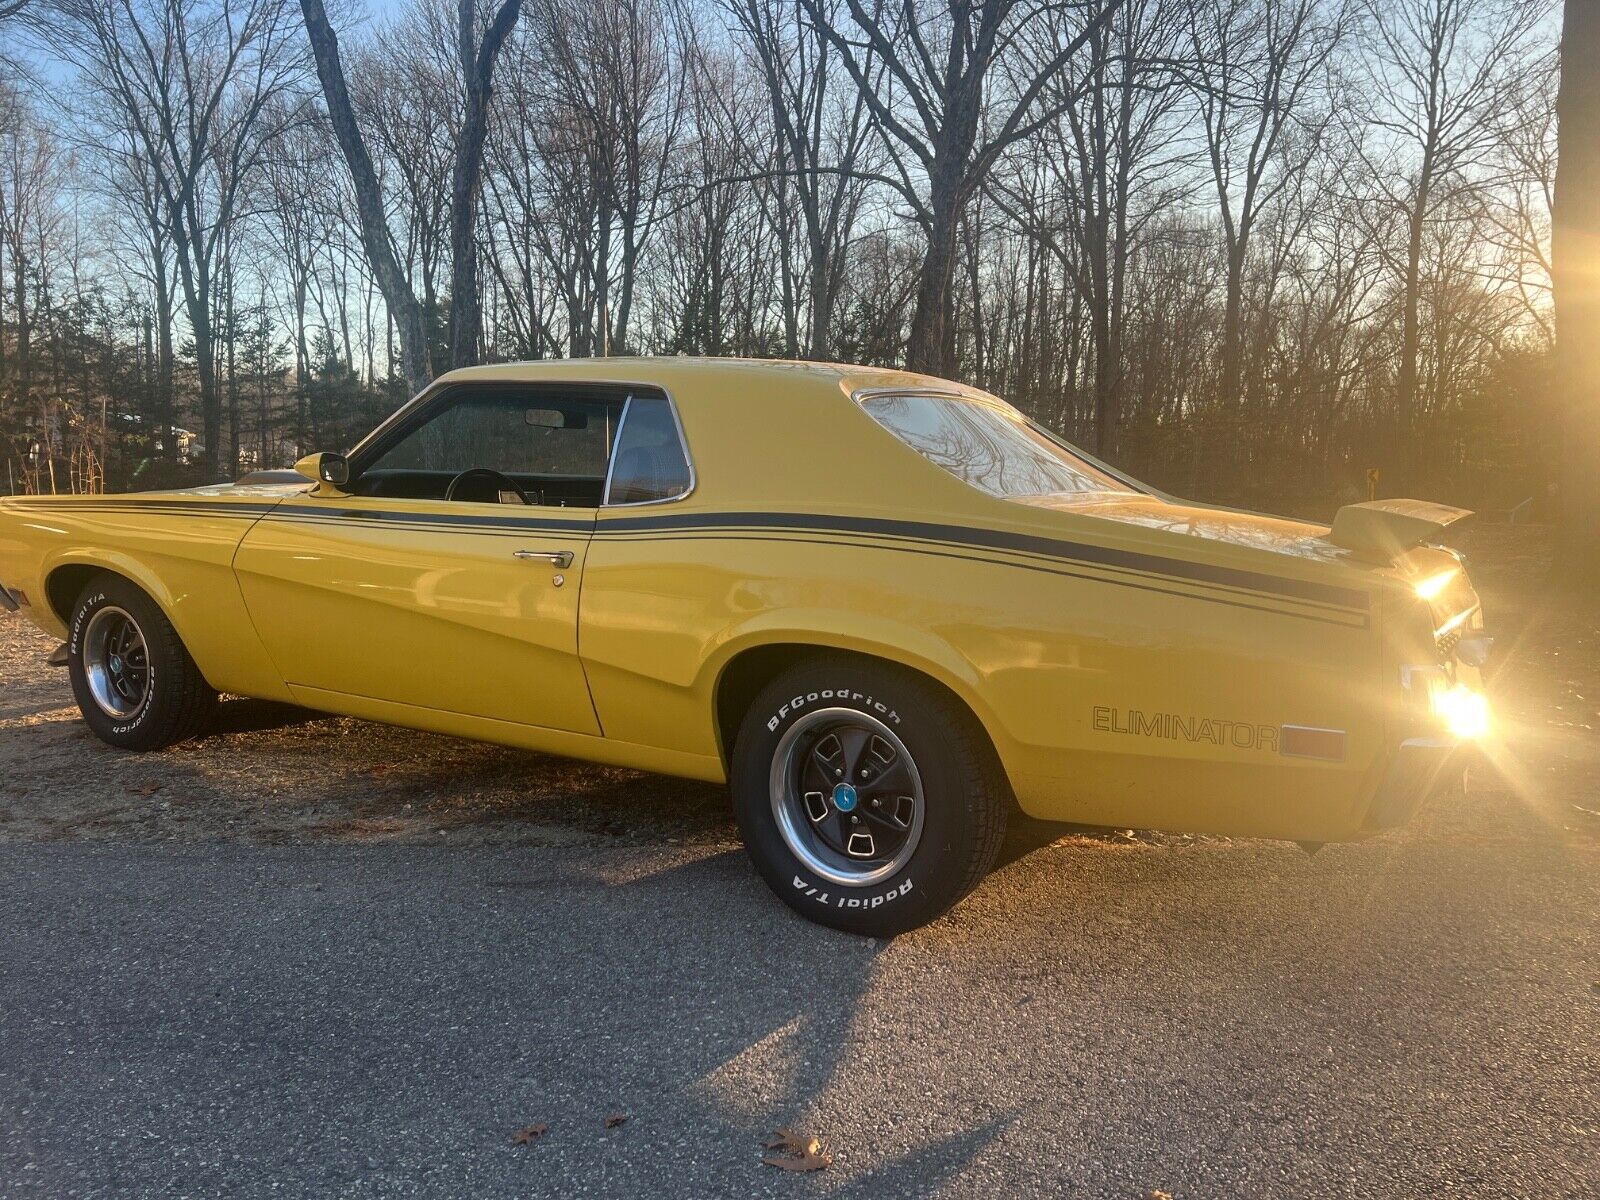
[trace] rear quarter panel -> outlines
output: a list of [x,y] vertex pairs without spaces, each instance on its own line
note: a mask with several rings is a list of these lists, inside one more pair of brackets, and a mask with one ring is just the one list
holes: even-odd
[[[1361,681],[1377,678],[1375,643],[1365,618],[1169,581],[1159,588],[1152,580],[1008,555],[982,555],[878,536],[672,531],[596,537],[585,580],[583,646],[591,686],[607,736],[716,754],[721,750],[710,715],[720,670],[742,650],[769,642],[813,644],[887,657],[937,678],[965,701],[991,733],[1023,810],[1045,819],[1319,840],[1351,836],[1359,826],[1385,741]],[[1278,741],[1283,723],[1347,731],[1346,755],[1339,763],[1287,758]]]
[[[789,404],[777,383],[762,408],[785,445],[782,463],[751,455],[746,420],[712,402],[680,405],[703,486],[684,502],[601,512],[582,587],[580,646],[605,736],[711,754],[723,752],[714,716],[717,678],[739,651],[766,643],[796,642],[875,654],[923,671],[959,695],[988,729],[1024,811],[1045,819],[1315,840],[1356,837],[1385,755],[1375,619],[1354,570],[1345,578],[1318,564],[1158,530],[989,499],[925,463],[856,411],[864,425]],[[1338,763],[1283,755],[1278,731],[1284,723],[1346,731],[1346,752]],[[795,463],[817,463],[815,475],[796,483]]]

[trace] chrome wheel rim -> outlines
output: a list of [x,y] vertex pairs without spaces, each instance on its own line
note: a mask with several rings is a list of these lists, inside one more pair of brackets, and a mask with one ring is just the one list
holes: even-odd
[[108,605],[93,613],[82,635],[83,662],[89,690],[97,706],[107,715],[118,720],[127,720],[137,715],[148,701],[150,674],[148,650],[142,631],[135,620],[123,609]]
[[770,780],[771,802],[776,823],[787,847],[810,871],[826,880],[845,886],[867,886],[892,877],[909,862],[922,836],[925,812],[923,787],[916,763],[900,738],[882,721],[851,708],[828,708],[804,714],[784,733],[773,757]]

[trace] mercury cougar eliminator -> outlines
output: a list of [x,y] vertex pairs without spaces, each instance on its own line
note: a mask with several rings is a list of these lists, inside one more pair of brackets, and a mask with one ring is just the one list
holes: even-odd
[[1447,771],[1455,747],[1488,725],[1480,675],[1490,644],[1462,558],[1440,542],[1465,511],[1403,499],[1346,506],[1328,526],[1187,503],[1159,493],[1090,458],[999,399],[939,378],[840,365],[667,358],[523,363],[450,372],[346,453],[310,455],[289,472],[185,491],[0,500],[0,601],[64,640],[73,693],[90,729],[117,748],[153,751],[200,732],[219,691],[728,785],[749,855],[773,891],[802,915],[845,930],[885,936],[929,922],[976,886],[994,861],[1012,807],[1039,819],[1321,842],[1360,839],[1403,822]]

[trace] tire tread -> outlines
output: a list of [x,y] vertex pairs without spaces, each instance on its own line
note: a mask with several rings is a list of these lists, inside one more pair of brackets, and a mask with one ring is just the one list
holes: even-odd
[[[810,919],[858,933],[878,933],[890,936],[937,918],[977,888],[992,869],[1004,841],[1008,813],[1013,803],[1009,783],[996,753],[977,717],[960,701],[913,670],[880,660],[868,660],[842,653],[822,653],[789,667],[767,683],[753,702],[741,728],[741,736],[761,737],[765,727],[751,724],[755,714],[790,691],[802,688],[801,676],[846,672],[889,679],[901,689],[912,694],[943,734],[943,744],[952,773],[960,777],[959,792],[964,798],[969,849],[959,878],[950,878],[937,907],[908,925],[898,919],[903,910],[886,909],[875,918],[826,919],[796,903],[788,891],[769,874],[768,882],[785,902]],[[735,742],[735,785],[744,772],[737,769],[742,747]]]
[[[103,592],[133,613],[143,631],[150,654],[167,666],[168,681],[165,696],[152,697],[151,704],[160,704],[150,723],[131,736],[109,737],[97,727],[94,719],[88,722],[99,737],[120,748],[139,751],[156,750],[196,737],[206,729],[215,711],[218,695],[203,675],[165,613],[151,597],[130,580],[108,571],[89,580],[73,607],[74,619],[93,592]],[[87,720],[90,716],[92,702],[79,701]]]

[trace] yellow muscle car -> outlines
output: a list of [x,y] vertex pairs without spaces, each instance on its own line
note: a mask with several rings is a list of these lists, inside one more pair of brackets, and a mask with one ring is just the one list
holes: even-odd
[[1362,838],[1404,820],[1433,787],[1460,741],[1483,733],[1489,716],[1478,673],[1490,647],[1461,557],[1436,543],[1464,511],[1407,500],[1346,506],[1330,527],[1186,503],[1158,493],[1083,454],[994,397],[937,378],[839,365],[667,358],[524,363],[451,372],[344,454],[311,455],[296,468],[223,486],[122,496],[22,497],[0,501],[0,599],[65,641],[72,688],[89,727],[115,747],[150,751],[198,732],[219,691],[729,785],[750,858],[777,894],[804,916],[858,933],[893,934],[935,918],[977,884],[993,861],[1012,805],[1037,818],[1321,842]]

